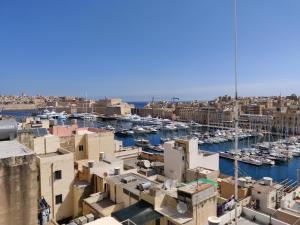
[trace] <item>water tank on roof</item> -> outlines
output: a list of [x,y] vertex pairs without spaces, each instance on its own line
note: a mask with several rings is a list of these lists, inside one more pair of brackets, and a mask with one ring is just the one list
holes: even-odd
[[213,217],[208,217],[208,225],[218,225],[222,222],[221,221],[218,217],[212,216]]
[[269,186],[271,186],[273,181],[274,180],[270,177],[263,177],[264,185]]
[[149,182],[145,182],[140,184],[136,187],[141,191],[147,190],[151,187],[151,183]]
[[238,186],[239,186],[243,188],[246,186],[246,179],[244,178],[238,178]]
[[11,140],[16,138],[17,136],[17,131],[18,125],[16,121],[14,120],[0,120],[0,140]]
[[245,177],[245,178],[247,182],[251,182],[252,181],[252,177],[248,176]]

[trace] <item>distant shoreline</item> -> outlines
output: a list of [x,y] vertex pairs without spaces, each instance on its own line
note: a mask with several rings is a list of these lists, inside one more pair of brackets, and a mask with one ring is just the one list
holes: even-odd
[[1,107],[1,108],[3,107],[3,111],[15,111],[30,110],[35,110],[39,108],[40,107],[35,106],[37,105],[31,104],[13,104],[8,105],[5,105]]

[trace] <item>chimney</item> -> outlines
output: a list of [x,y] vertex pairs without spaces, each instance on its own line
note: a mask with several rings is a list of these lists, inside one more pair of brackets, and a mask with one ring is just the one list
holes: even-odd
[[88,166],[89,168],[93,168],[94,164],[94,162],[95,161],[92,160],[88,161]]
[[114,175],[120,175],[120,167],[116,167],[115,169],[114,167]]
[[99,155],[99,161],[103,161],[105,157],[104,152],[100,152]]

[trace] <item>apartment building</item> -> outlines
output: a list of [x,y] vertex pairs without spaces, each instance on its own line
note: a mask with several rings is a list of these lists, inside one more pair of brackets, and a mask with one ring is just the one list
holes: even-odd
[[37,161],[39,172],[39,190],[40,196],[43,196],[50,208],[51,213],[49,217],[55,221],[59,221],[64,219],[73,217],[73,190],[72,188],[74,180],[75,175],[74,168],[74,157],[72,153],[62,148],[47,148],[44,153],[37,154]]
[[198,138],[192,138],[190,139],[179,139],[174,141],[166,142],[164,144],[164,172],[166,177],[172,179],[177,180],[177,182],[186,182],[187,178],[187,173],[189,169],[189,178],[196,175],[190,175],[192,170],[200,167],[205,168],[210,170],[219,171],[219,157],[218,153],[214,153],[203,151],[198,150]]
[[116,143],[114,139],[114,133],[110,131],[105,130],[96,128],[78,128],[76,124],[70,126],[54,126],[50,129],[50,133],[51,133],[60,137],[60,146],[74,153],[74,160],[79,160],[88,159],[98,161],[100,152],[104,152],[105,156],[113,156],[119,146]]

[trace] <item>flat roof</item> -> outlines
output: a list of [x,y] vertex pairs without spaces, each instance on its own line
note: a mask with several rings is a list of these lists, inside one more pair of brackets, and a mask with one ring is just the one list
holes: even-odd
[[103,199],[103,200],[95,202],[90,204],[93,208],[94,209],[98,211],[99,212],[100,212],[106,208],[116,205],[116,203],[115,203],[109,199]]
[[165,216],[169,219],[170,219],[180,224],[184,224],[192,220],[193,219],[193,215],[188,211],[183,214],[180,214],[177,210],[172,208],[168,205],[164,205],[157,209],[156,210],[156,211]]
[[202,191],[211,187],[213,187],[213,185],[208,183],[204,183],[200,181],[198,182],[193,182],[186,185],[178,188],[178,191],[180,191],[191,194],[197,193]]
[[282,185],[278,183],[274,183],[270,186],[265,185],[262,181],[258,181],[257,183],[253,184],[253,189],[257,190],[258,191],[264,192],[268,192],[276,190],[282,187],[284,185]]
[[117,221],[117,220],[112,217],[103,217],[101,218],[91,222],[87,223],[89,225],[108,225],[106,224],[115,225],[121,225],[121,223]]
[[[150,183],[152,187],[161,185],[148,179],[143,177],[143,176],[133,173],[127,173],[129,174],[124,174],[117,176],[109,177],[108,179],[113,182],[116,183],[121,184],[122,188],[134,194],[139,196],[140,192],[137,188],[137,185],[144,183]],[[127,183],[123,183],[122,180],[125,179],[131,180],[131,181]]]
[[44,154],[39,154],[38,156],[41,158],[51,157],[65,154],[63,153],[62,153],[58,151],[57,152],[53,152]]
[[238,220],[238,224],[241,225],[260,225],[261,223],[254,221],[252,221],[244,217],[240,217]]
[[94,134],[96,133],[88,130],[77,130],[77,134],[79,135],[88,134]]
[[15,140],[11,140],[13,141],[0,141],[0,159],[12,157],[17,156],[23,156],[30,155],[34,154],[34,152],[25,146],[21,144]]
[[136,203],[118,211],[112,213],[112,216],[121,222],[128,220],[132,221],[134,223],[132,224],[140,225],[147,224],[152,221],[154,221],[161,218],[163,216],[162,215],[155,211],[152,205],[145,201],[141,200]]

